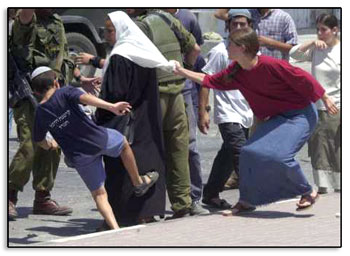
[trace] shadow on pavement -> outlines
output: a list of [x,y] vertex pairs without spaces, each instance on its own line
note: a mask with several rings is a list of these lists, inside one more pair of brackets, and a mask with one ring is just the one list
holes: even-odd
[[17,219],[28,218],[29,215],[32,214],[32,209],[34,208],[30,207],[16,207],[18,214],[18,215]]
[[[96,231],[96,228],[100,226],[101,224],[101,220],[93,219],[71,219],[66,221],[54,220],[43,220],[45,219],[41,220],[47,224],[48,225],[29,228],[25,230],[32,231],[36,231],[49,233],[51,235],[62,237],[67,237],[74,236],[91,233]],[[51,223],[66,223],[66,226],[57,226],[57,224],[53,224],[56,226],[47,226]]]
[[[8,241],[10,243],[22,245],[29,244],[38,243],[38,241],[28,241],[31,239],[38,237],[38,235],[32,234],[28,234],[27,237],[19,238],[9,238]],[[10,246],[11,248],[11,245]]]
[[[233,217],[245,217],[249,218],[268,219],[288,218],[294,217],[295,218],[309,218],[314,216],[314,214],[296,214],[288,212],[272,211],[262,211],[256,210],[258,211],[242,213],[232,216]],[[212,214],[221,215],[222,215],[222,212],[212,212]]]

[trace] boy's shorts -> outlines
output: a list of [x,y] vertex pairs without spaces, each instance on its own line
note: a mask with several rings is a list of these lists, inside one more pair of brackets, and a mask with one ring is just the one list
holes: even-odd
[[103,164],[103,155],[114,157],[119,157],[124,147],[124,136],[119,132],[115,130],[107,128],[108,138],[106,148],[98,154],[91,157],[92,159],[90,164],[82,166],[75,166],[76,169],[86,185],[90,191],[94,191],[100,188],[104,184],[106,176],[105,171]]

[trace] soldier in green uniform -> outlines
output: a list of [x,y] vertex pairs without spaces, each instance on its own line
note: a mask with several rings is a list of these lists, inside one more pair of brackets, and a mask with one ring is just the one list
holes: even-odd
[[[189,214],[191,208],[190,185],[190,178],[188,161],[189,153],[189,132],[184,100],[181,92],[184,87],[185,80],[182,77],[157,69],[157,76],[159,87],[163,127],[163,131],[166,153],[166,162],[167,174],[166,178],[168,195],[174,212],[173,218],[183,217]],[[137,24],[168,60],[176,60],[189,66],[193,66],[197,57],[200,52],[200,47],[196,44],[195,37],[182,26],[181,22],[170,14],[160,10],[148,10],[145,14],[139,15]]]
[[[36,67],[43,66],[48,66],[56,72],[59,81],[62,86],[70,82],[74,77],[81,82],[84,88],[90,92],[94,90],[93,79],[83,77],[68,56],[68,49],[63,22],[57,14],[53,14],[52,9],[22,9],[18,13],[14,22],[11,40],[10,51],[15,60],[18,67],[21,71],[31,73]],[[50,197],[50,192],[53,187],[60,159],[61,149],[46,151],[32,143],[32,132],[35,108],[29,100],[21,100],[13,110],[14,118],[17,125],[17,132],[20,143],[19,148],[10,165],[9,172],[9,215],[10,219],[16,218],[17,214],[16,207],[18,191],[23,191],[23,188],[29,180],[31,171],[33,171],[33,188],[35,191],[35,197],[33,211],[34,214],[66,215],[71,213],[72,209],[68,207],[60,206]]]

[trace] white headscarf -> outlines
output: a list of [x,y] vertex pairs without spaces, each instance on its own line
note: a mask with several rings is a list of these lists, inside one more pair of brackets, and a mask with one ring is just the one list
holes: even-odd
[[[108,14],[109,17],[113,24],[115,28],[116,34],[116,42],[111,52],[110,57],[116,54],[120,55],[139,65],[143,67],[150,68],[159,68],[170,73],[174,70],[175,64],[171,61],[169,62],[162,54],[158,49],[141,30],[130,18],[127,14],[121,11],[117,11]],[[109,60],[107,60],[104,67],[104,72],[107,68]]]

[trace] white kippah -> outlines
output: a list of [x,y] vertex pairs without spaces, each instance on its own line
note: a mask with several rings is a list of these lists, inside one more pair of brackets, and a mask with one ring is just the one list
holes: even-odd
[[39,75],[40,75],[48,71],[51,71],[52,69],[46,66],[42,66],[37,68],[32,72],[31,76],[31,80],[32,80]]

